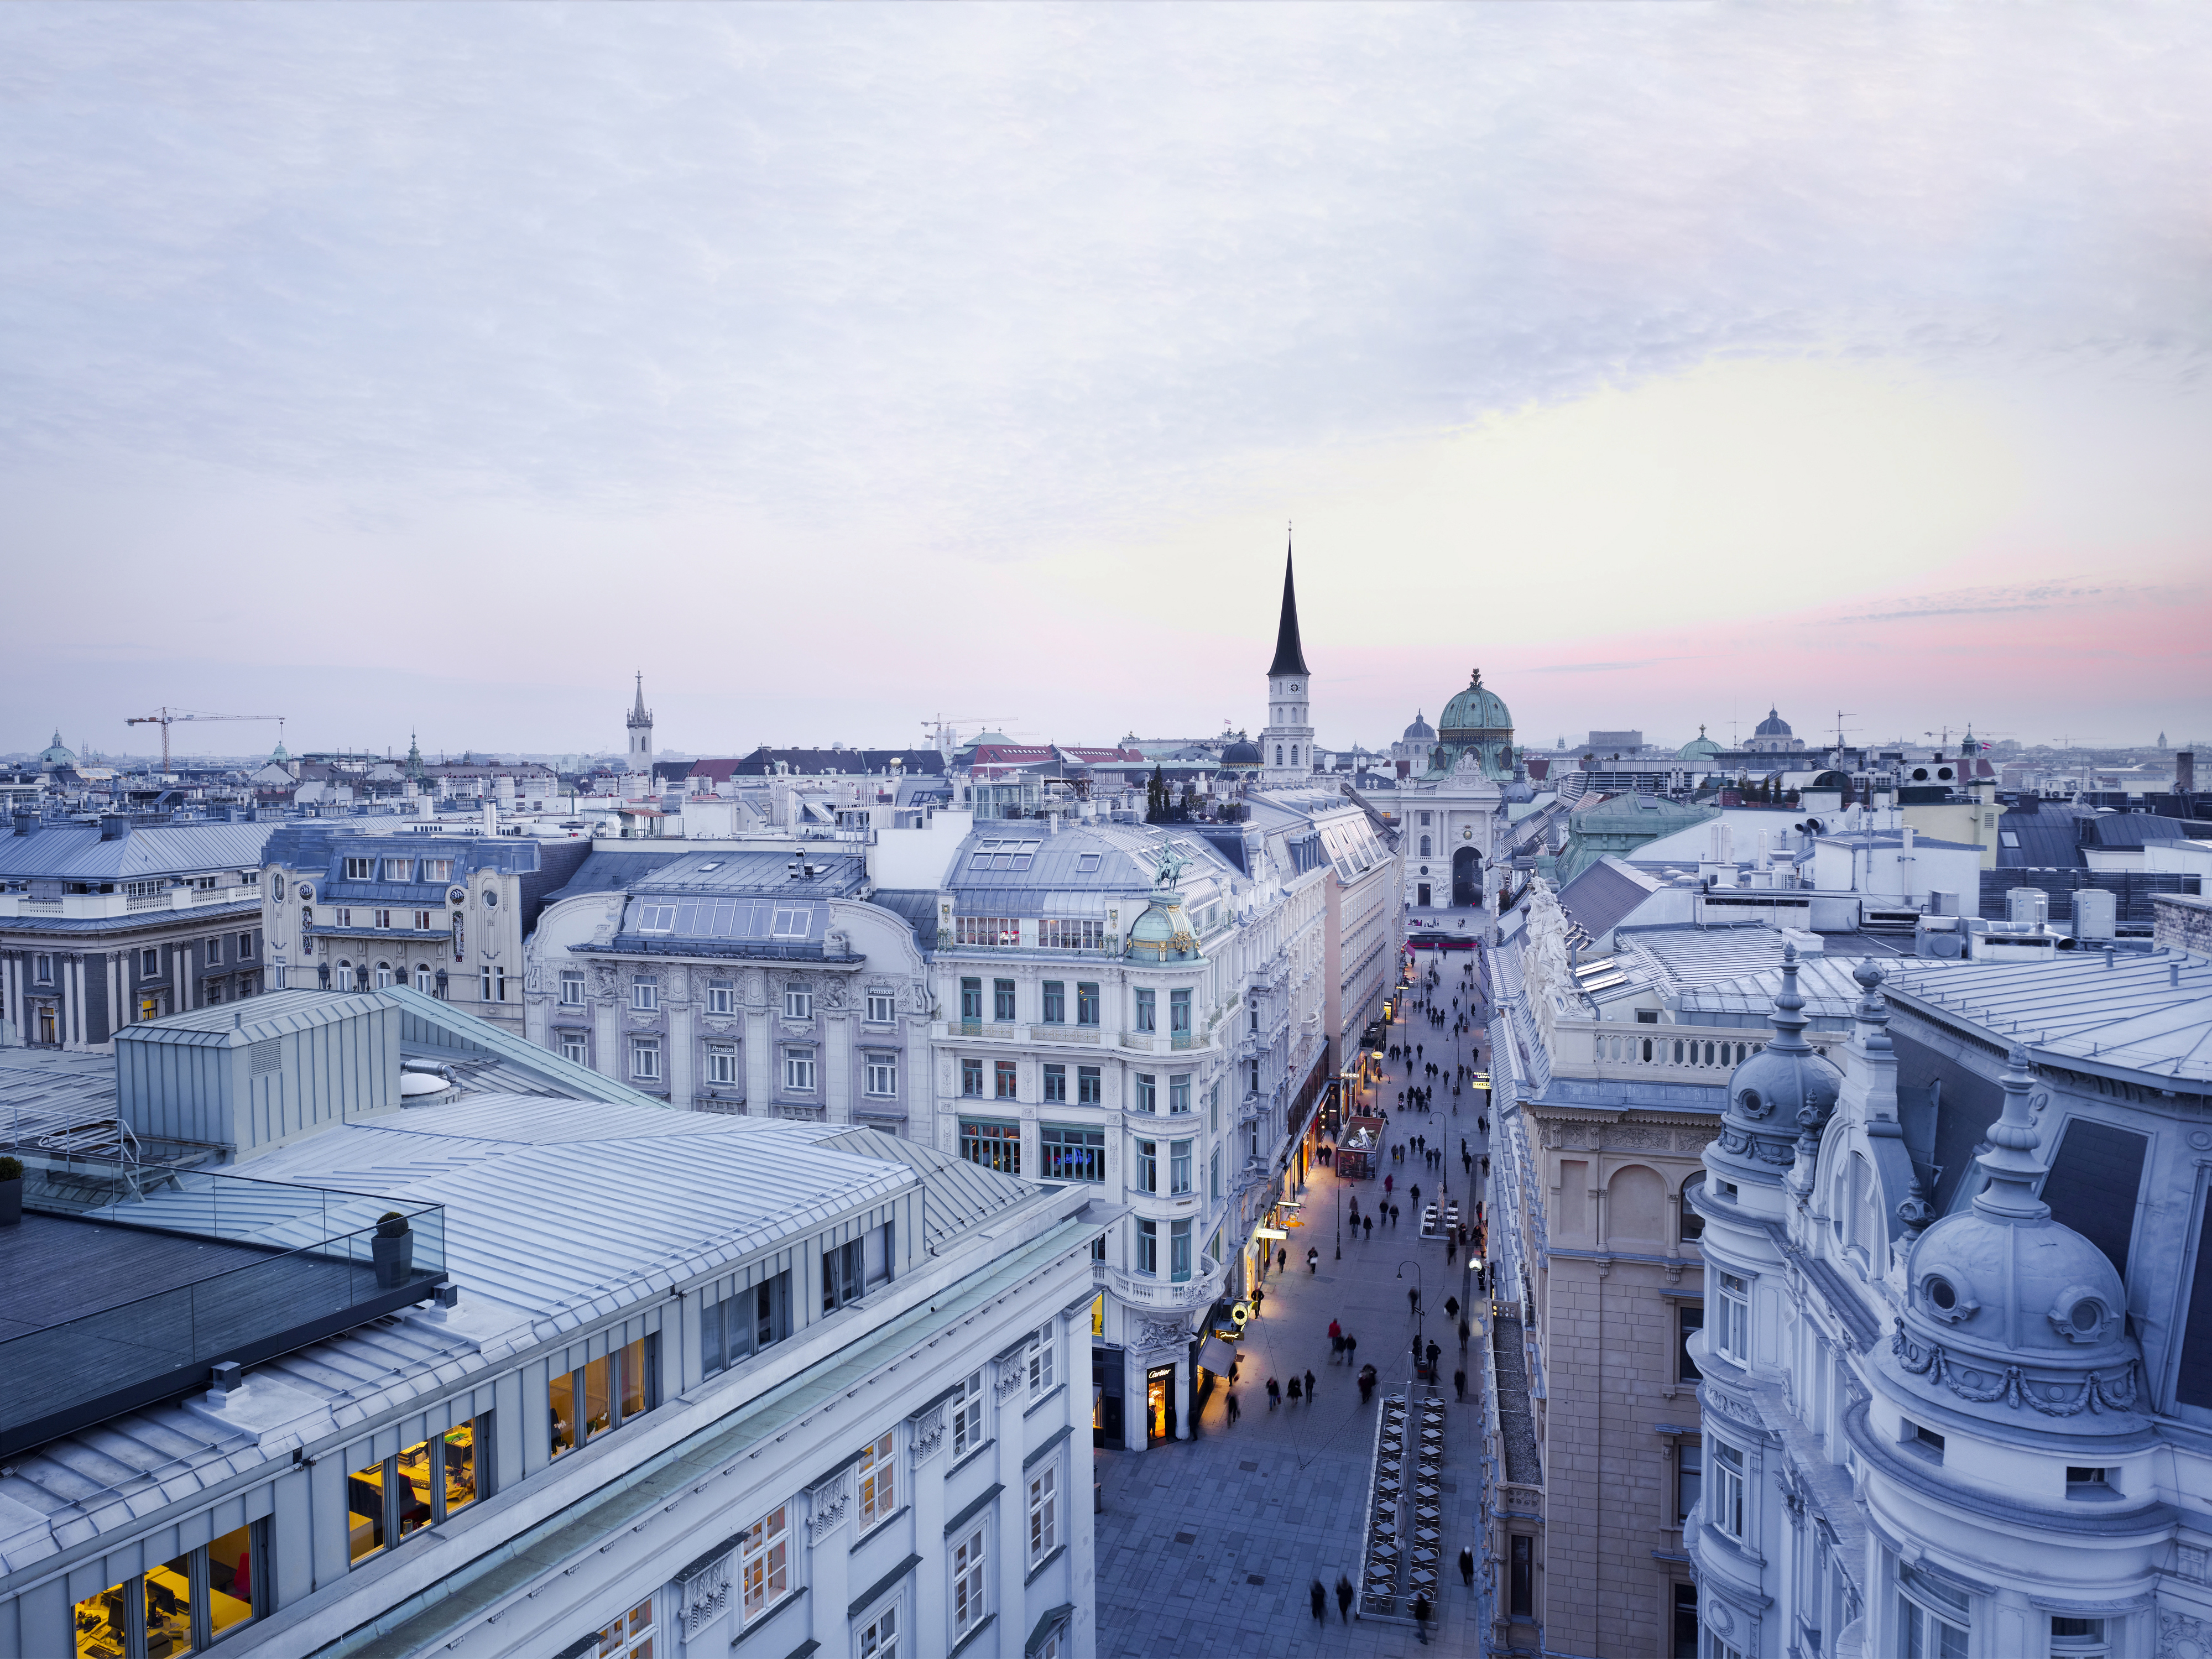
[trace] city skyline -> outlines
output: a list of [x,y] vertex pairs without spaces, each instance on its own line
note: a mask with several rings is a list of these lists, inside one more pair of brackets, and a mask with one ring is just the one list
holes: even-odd
[[2212,164],[2201,99],[2212,27],[2192,13],[1813,15],[1663,10],[451,12],[26,7],[6,14],[9,325],[0,459],[19,617],[82,615],[84,571],[101,572],[99,625],[20,629],[0,683],[1,745],[127,744],[122,720],[161,704],[287,714],[296,747],[333,747],[415,726],[481,746],[560,751],[598,737],[611,690],[643,664],[672,743],[889,743],[942,708],[1073,739],[1263,720],[1248,690],[1267,646],[1254,606],[1297,522],[1323,744],[1385,738],[1463,683],[1471,648],[1534,738],[1624,723],[1687,733],[1779,708],[1803,729],[1850,709],[1864,735],[1973,721],[2033,741],[2128,743],[2204,725],[2211,538],[2206,225],[2189,191]]

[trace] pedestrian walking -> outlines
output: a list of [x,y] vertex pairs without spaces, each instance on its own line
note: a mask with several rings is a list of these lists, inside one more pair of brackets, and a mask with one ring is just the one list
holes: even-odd
[[1344,1338],[1345,1363],[1347,1366],[1356,1362],[1356,1337],[1347,1333]]
[[1310,1407],[1315,1398],[1316,1389],[1316,1376],[1309,1369],[1304,1373],[1305,1396]]
[[1341,1353],[1343,1345],[1342,1339],[1343,1334],[1340,1321],[1333,1319],[1330,1322],[1328,1332],[1331,1342],[1333,1358]]
[[1417,1182],[1410,1188],[1410,1194],[1418,1213],[1421,1197],[1421,1189]]
[[1300,1378],[1294,1374],[1287,1384],[1287,1391],[1290,1401],[1295,1403],[1302,1397]]
[[1347,1577],[1340,1573],[1336,1583],[1335,1593],[1341,1621],[1348,1625],[1348,1610],[1353,1597],[1353,1588]]
[[1310,1276],[1317,1276],[1317,1265],[1319,1258],[1317,1247],[1310,1247],[1307,1257]]
[[1227,1424],[1233,1427],[1241,1417],[1241,1409],[1236,1393],[1231,1389],[1225,1395]]
[[1260,1316],[1264,1299],[1264,1287],[1255,1286],[1251,1293],[1251,1304],[1253,1316],[1255,1320]]
[[1374,1218],[1370,1215],[1362,1220],[1360,1225],[1364,1231],[1364,1237],[1370,1241],[1374,1226]]
[[1386,1174],[1385,1180],[1385,1189],[1386,1196],[1393,1193],[1395,1183],[1395,1176]]
[[1474,1556],[1471,1547],[1463,1547],[1459,1555],[1459,1565],[1465,1586],[1472,1589],[1474,1583]]
[[1427,1627],[1432,1607],[1425,1593],[1416,1595],[1412,1608],[1416,1623],[1419,1638],[1422,1645],[1427,1645],[1429,1642]]
[[1471,1336],[1471,1321],[1462,1317],[1459,1325],[1460,1346],[1462,1355],[1466,1352]]
[[1394,1227],[1398,1224],[1401,1213],[1401,1208],[1394,1203],[1390,1206],[1392,1224]]
[[1455,1370],[1454,1378],[1456,1397],[1461,1403],[1465,1403],[1467,1376],[1464,1369]]
[[1280,1270],[1286,1267],[1287,1258],[1287,1252],[1286,1248],[1279,1248],[1276,1254],[1278,1269]]
[[1448,1316],[1455,1322],[1458,1318],[1460,1314],[1460,1304],[1456,1296],[1449,1297],[1444,1307]]
[[1276,1378],[1271,1376],[1265,1384],[1269,1401],[1269,1410],[1273,1412],[1281,1403],[1281,1392],[1279,1385]]
[[1316,1578],[1311,1582],[1310,1591],[1310,1604],[1312,1615],[1318,1626],[1324,1626],[1328,1602],[1328,1594],[1321,1581]]
[[1440,1346],[1432,1338],[1428,1343],[1426,1350],[1426,1368],[1429,1377],[1433,1382],[1437,1373],[1437,1363],[1441,1352]]
[[1409,1316],[1418,1316],[1419,1310],[1419,1294],[1417,1287],[1408,1287]]

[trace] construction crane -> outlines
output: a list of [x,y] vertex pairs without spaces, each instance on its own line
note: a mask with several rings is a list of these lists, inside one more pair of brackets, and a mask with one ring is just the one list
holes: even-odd
[[254,721],[274,720],[280,726],[280,747],[283,741],[283,727],[286,717],[225,714],[203,712],[174,710],[164,705],[150,716],[127,718],[125,725],[154,724],[161,727],[162,770],[166,775],[171,769],[170,726],[174,723],[191,721]]

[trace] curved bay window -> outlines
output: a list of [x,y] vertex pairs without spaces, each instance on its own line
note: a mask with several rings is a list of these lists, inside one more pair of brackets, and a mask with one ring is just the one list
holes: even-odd
[[1899,1566],[1898,1582],[1899,1634],[1895,1650],[1905,1659],[1966,1659],[1971,1622],[1969,1602],[1964,1592],[1914,1568]]

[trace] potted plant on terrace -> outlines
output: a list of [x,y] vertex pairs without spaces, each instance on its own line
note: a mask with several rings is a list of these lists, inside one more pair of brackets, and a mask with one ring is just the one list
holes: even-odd
[[411,1276],[414,1239],[406,1216],[393,1210],[379,1217],[372,1241],[372,1255],[377,1284],[380,1289],[395,1289],[405,1285]]

